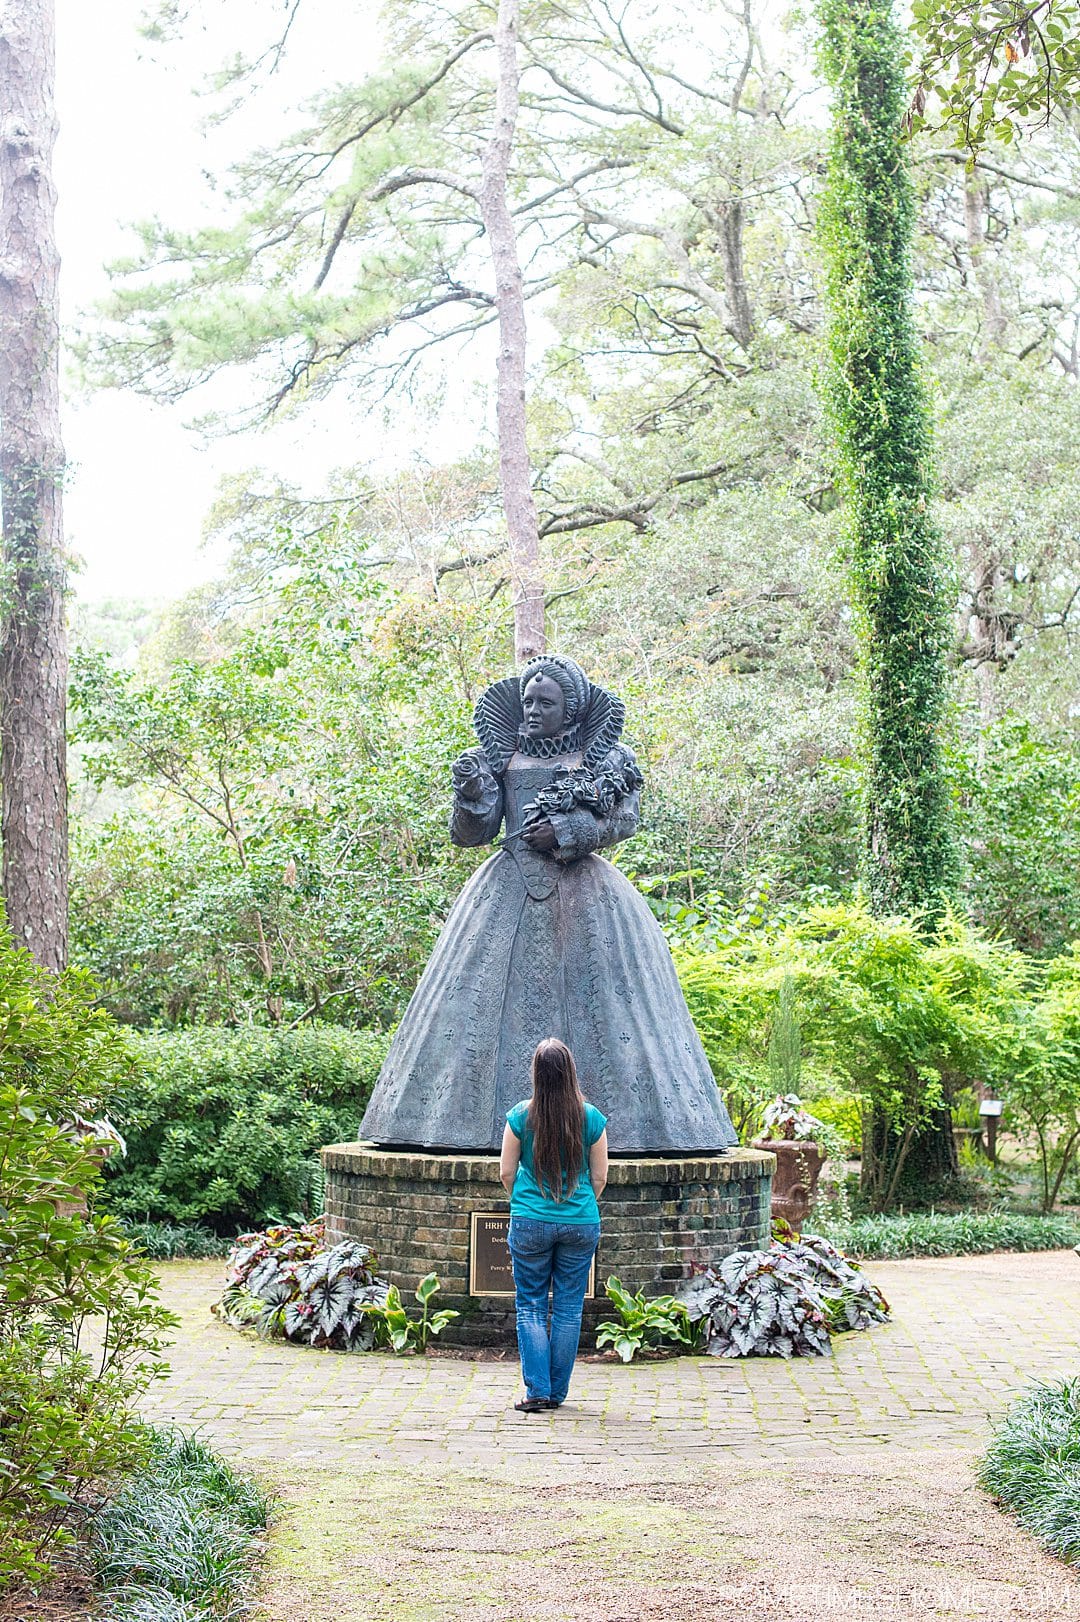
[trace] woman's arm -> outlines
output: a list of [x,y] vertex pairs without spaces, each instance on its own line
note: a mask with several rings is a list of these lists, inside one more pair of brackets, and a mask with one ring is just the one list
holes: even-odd
[[[500,1180],[507,1193],[511,1193],[520,1162],[520,1142],[508,1122],[504,1128],[500,1160]],[[605,1151],[605,1168],[606,1166],[606,1149]]]
[[589,1167],[590,1179],[594,1193],[598,1199],[607,1183],[609,1161],[606,1128],[591,1147],[589,1153]]

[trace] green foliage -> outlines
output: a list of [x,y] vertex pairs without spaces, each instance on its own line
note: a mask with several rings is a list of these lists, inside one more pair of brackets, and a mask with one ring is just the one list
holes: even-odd
[[1080,1150],[1080,942],[1071,951],[1047,965],[1044,991],[1017,1028],[1017,1065],[1002,1088],[1012,1128],[1027,1128],[1038,1146],[1042,1204],[1044,1212],[1052,1210]]
[[313,1222],[299,1229],[277,1228],[242,1236],[230,1254],[225,1292],[213,1310],[234,1327],[255,1327],[261,1338],[284,1338],[303,1344],[347,1350],[370,1350],[375,1342],[375,1329],[367,1309],[381,1308],[387,1299],[387,1285],[374,1274],[369,1247],[347,1241],[327,1249],[322,1224]]
[[913,129],[928,126],[945,131],[974,157],[993,140],[1008,145],[1074,107],[1080,99],[1080,8],[1071,0],[983,0],[977,7],[954,0],[915,0],[912,8],[915,30],[921,49],[916,60],[918,79],[910,120]]
[[1080,1221],[1073,1217],[1028,1215],[1012,1212],[966,1212],[922,1212],[861,1217],[845,1222],[818,1222],[814,1225],[840,1250],[863,1259],[896,1259],[990,1253],[996,1251],[1024,1252],[1063,1249],[1080,1243]]
[[96,1196],[101,1173],[94,1141],[69,1123],[100,1112],[131,1063],[123,1038],[95,1002],[92,985],[75,971],[55,978],[35,966],[28,952],[15,950],[6,934],[0,940],[0,1392],[0,1586],[47,1572],[50,1547],[69,1538],[69,1512],[141,1457],[141,1434],[131,1415],[135,1400],[160,1371],[165,1332],[176,1321],[156,1304],[156,1281],[114,1219],[85,1212]]
[[427,1350],[430,1340],[438,1336],[448,1323],[461,1315],[453,1309],[432,1310],[432,1303],[441,1286],[436,1274],[431,1272],[422,1279],[415,1294],[415,1299],[421,1310],[419,1318],[410,1317],[403,1304],[397,1287],[392,1285],[386,1290],[384,1299],[368,1306],[364,1312],[373,1325],[375,1347],[399,1353],[414,1352],[422,1354]]
[[958,859],[941,747],[946,711],[950,607],[942,542],[931,513],[931,422],[920,373],[913,313],[912,249],[916,201],[899,139],[905,96],[901,38],[889,0],[819,0],[822,69],[833,92],[833,121],[828,153],[828,178],[819,217],[830,312],[827,400],[849,515],[852,588],[861,620],[864,702],[864,873],[875,912],[938,910],[957,885]]
[[701,1338],[683,1302],[671,1295],[647,1299],[641,1291],[631,1295],[614,1276],[606,1281],[606,1294],[618,1313],[618,1320],[599,1323],[596,1344],[599,1349],[611,1345],[623,1362],[628,1363],[644,1348],[655,1351],[686,1352],[693,1351]]
[[322,1183],[318,1155],[322,1145],[353,1139],[389,1042],[382,1034],[323,1027],[280,1033],[252,1028],[235,1031],[207,1028],[133,1035],[129,1040],[138,1062],[132,1078],[117,1095],[113,1113],[128,1142],[127,1158],[111,1162],[106,1186],[110,1208],[129,1219],[205,1224],[220,1232],[279,1219],[295,1211],[312,1216],[321,1206]]
[[120,1225],[125,1235],[142,1255],[154,1261],[182,1259],[194,1260],[223,1258],[228,1255],[233,1242],[216,1234],[212,1230],[196,1225],[180,1225],[164,1222],[121,1220]]
[[1021,1526],[1036,1537],[1053,1555],[1072,1564],[1080,1564],[1080,1378],[1034,1383],[1015,1401],[995,1428],[994,1438],[979,1466],[978,1477],[982,1488],[1015,1514]]
[[205,1622],[236,1615],[251,1582],[253,1558],[261,1549],[270,1511],[268,1499],[252,1478],[239,1476],[196,1437],[157,1427],[146,1430],[145,1461],[93,1518],[90,1552],[105,1601],[103,1622]]
[[[790,976],[785,976],[780,985],[776,1011],[770,1029],[767,1058],[771,1083],[779,1097],[796,1099],[801,1089],[802,1048],[801,1029],[797,1014],[794,982]],[[797,1134],[793,1128],[782,1132],[784,1137],[792,1137]],[[771,1127],[774,1123],[766,1121],[766,1126]]]
[[856,1102],[862,1114],[864,1143],[872,1120],[885,1120],[895,1133],[886,1153],[861,1161],[861,1190],[872,1207],[886,1209],[901,1195],[907,1154],[921,1126],[960,1089],[976,1078],[996,1084],[1011,1071],[1016,1051],[1015,1021],[1029,996],[1028,973],[1020,953],[985,939],[949,914],[936,937],[928,939],[914,922],[873,916],[863,904],[813,906],[774,927],[752,931],[711,951],[675,951],[681,983],[722,1092],[733,1099],[743,1119],[754,1120],[769,1091],[768,1035],[780,987],[787,976],[793,982],[800,1012],[804,1072],[809,1092],[838,1091]]
[[862,1116],[858,1098],[837,1091],[829,1092],[819,1092],[806,1102],[811,1113],[824,1124],[828,1131],[835,1134],[839,1153],[845,1159],[861,1152],[862,1129]]
[[965,880],[965,893],[974,914],[987,929],[1003,933],[1022,950],[1043,956],[1060,951],[1080,934],[1080,743],[1074,730],[1039,734],[1027,720],[1010,716],[983,734],[981,764],[969,755],[956,755],[952,765],[965,841],[973,855]]
[[164,677],[136,679],[94,656],[81,661],[73,697],[86,772],[96,784],[120,786],[128,798],[125,812],[85,831],[74,847],[73,926],[77,952],[100,975],[117,1015],[134,1024],[290,1024],[309,1016],[370,1025],[398,1014],[455,894],[478,858],[453,849],[445,835],[450,761],[470,739],[470,706],[490,664],[483,617],[473,610],[401,597],[372,579],[364,558],[367,539],[328,533],[297,543],[286,531],[259,555],[274,595],[256,624],[228,628],[224,647],[203,665],[182,658]]

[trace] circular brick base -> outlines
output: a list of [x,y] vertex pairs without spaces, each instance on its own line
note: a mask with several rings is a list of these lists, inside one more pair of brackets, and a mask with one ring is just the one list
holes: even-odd
[[[443,1342],[465,1345],[498,1345],[514,1343],[513,1298],[469,1295],[470,1218],[473,1212],[507,1212],[509,1203],[499,1180],[496,1156],[460,1156],[387,1150],[356,1142],[324,1147],[327,1237],[332,1244],[348,1237],[366,1243],[377,1253],[380,1271],[401,1289],[408,1303],[423,1275],[436,1270],[442,1286],[436,1305],[456,1308],[462,1316],[443,1332]],[[738,1147],[713,1157],[614,1158],[601,1204],[602,1234],[597,1260],[597,1299],[586,1302],[586,1331],[611,1312],[602,1289],[607,1276],[616,1275],[628,1289],[652,1295],[668,1293],[697,1266],[714,1263],[736,1250],[768,1246],[773,1154]]]

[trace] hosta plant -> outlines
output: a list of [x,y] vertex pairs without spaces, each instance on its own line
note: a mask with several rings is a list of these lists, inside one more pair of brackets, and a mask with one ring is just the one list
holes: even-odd
[[600,1348],[610,1345],[624,1362],[630,1362],[641,1349],[687,1352],[694,1350],[699,1337],[697,1327],[691,1320],[686,1304],[670,1295],[647,1299],[641,1291],[631,1295],[616,1277],[609,1277],[606,1284],[606,1294],[618,1313],[618,1321],[605,1321],[598,1326],[596,1345]]
[[447,1324],[459,1316],[457,1311],[450,1309],[431,1310],[431,1302],[441,1287],[437,1276],[433,1271],[422,1280],[414,1296],[422,1310],[419,1319],[410,1318],[394,1285],[386,1289],[382,1300],[368,1305],[364,1309],[366,1319],[372,1330],[374,1346],[399,1352],[414,1351],[425,1352],[430,1339],[437,1336]]

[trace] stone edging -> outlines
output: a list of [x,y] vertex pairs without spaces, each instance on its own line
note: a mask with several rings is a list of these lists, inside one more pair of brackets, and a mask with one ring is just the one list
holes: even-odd
[[[325,1146],[321,1152],[325,1171],[397,1177],[444,1182],[498,1183],[498,1157],[491,1155],[464,1156],[378,1148],[361,1141]],[[724,1182],[773,1176],[777,1162],[774,1154],[753,1148],[738,1147],[716,1155],[692,1157],[613,1157],[609,1163],[609,1185],[620,1186],[648,1183]]]

